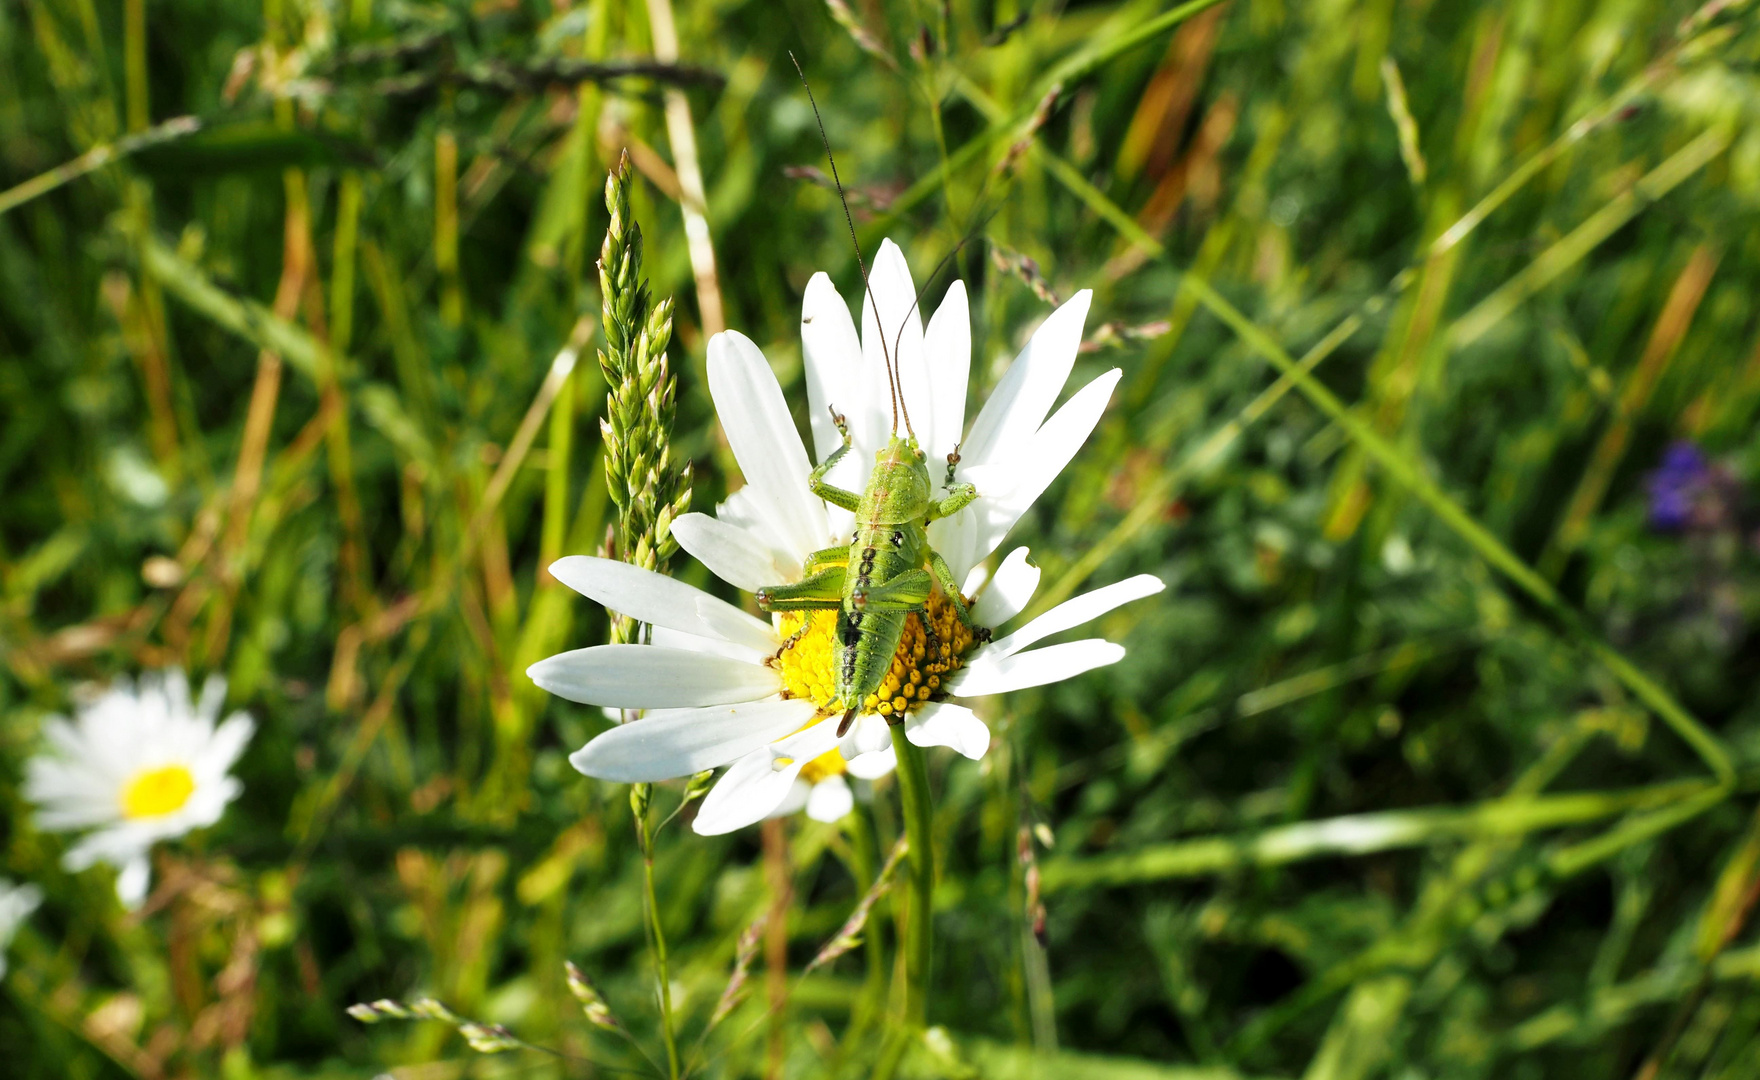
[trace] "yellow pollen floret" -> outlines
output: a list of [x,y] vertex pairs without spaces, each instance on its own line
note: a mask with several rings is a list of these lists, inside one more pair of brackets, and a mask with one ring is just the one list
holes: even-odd
[[837,749],[833,748],[808,762],[801,768],[800,778],[811,784],[815,784],[834,775],[838,775],[846,772],[846,761]]
[[[937,695],[946,678],[963,666],[964,659],[977,644],[972,631],[960,622],[951,603],[938,591],[929,596],[924,612],[908,614],[900,642],[877,693],[867,695],[862,708],[885,716],[917,710]],[[833,638],[838,614],[837,610],[781,613],[778,630],[788,644],[775,663],[783,681],[785,697],[809,700],[827,713],[844,707],[837,695]],[[924,634],[925,618],[934,632],[932,636]],[[805,766],[803,775],[815,769],[817,762]]]
[[123,788],[121,799],[123,817],[130,819],[161,817],[183,808],[195,788],[195,781],[189,769],[182,765],[169,765],[140,772]]

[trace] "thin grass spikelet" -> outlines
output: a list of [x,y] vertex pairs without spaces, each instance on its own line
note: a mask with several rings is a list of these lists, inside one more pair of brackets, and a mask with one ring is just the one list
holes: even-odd
[[745,985],[749,977],[750,968],[760,945],[768,919],[767,915],[758,918],[751,923],[742,934],[738,942],[734,967],[728,983],[718,1001],[705,1030],[713,1029],[743,1001]]
[[369,1003],[359,1003],[349,1006],[346,1013],[363,1024],[374,1024],[387,1020],[433,1020],[447,1024],[460,1034],[471,1049],[479,1053],[492,1054],[518,1049],[540,1049],[521,1040],[503,1025],[486,1023],[460,1016],[438,1000],[431,998],[423,998],[407,1003],[391,999],[379,999]]
[[417,1017],[401,1003],[392,999],[380,999],[370,1003],[359,1003],[349,1006],[346,1011],[352,1017],[363,1024],[375,1024],[388,1019],[409,1020]]
[[569,990],[581,1006],[585,1018],[595,1026],[612,1032],[625,1033],[624,1027],[612,1011],[603,995],[582,970],[571,961],[565,961],[566,982]]
[[[608,388],[605,418],[600,420],[609,493],[620,514],[615,539],[617,559],[663,574],[677,546],[671,535],[671,522],[690,509],[691,464],[674,460],[669,443],[676,403],[676,383],[665,352],[672,332],[672,300],[653,301],[642,272],[643,241],[629,204],[629,170],[627,155],[607,177],[605,199],[610,218],[598,263],[606,347],[597,354]],[[633,642],[636,621],[620,614],[612,620],[612,643]]]
[[909,850],[908,840],[902,836],[894,845],[873,884],[862,898],[850,916],[836,934],[807,965],[803,974],[834,961],[861,943],[864,928],[873,906],[890,887],[895,870]]

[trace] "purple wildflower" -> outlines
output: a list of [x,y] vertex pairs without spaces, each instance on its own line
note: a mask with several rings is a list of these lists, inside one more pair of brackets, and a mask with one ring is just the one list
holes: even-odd
[[1659,468],[1649,477],[1649,522],[1652,528],[1665,532],[1679,532],[1693,524],[1696,501],[1710,481],[1710,466],[1702,452],[1691,441],[1679,440],[1668,446]]

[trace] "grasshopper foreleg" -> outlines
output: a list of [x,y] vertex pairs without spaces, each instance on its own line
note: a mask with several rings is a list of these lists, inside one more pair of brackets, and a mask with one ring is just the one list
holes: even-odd
[[931,503],[924,520],[925,524],[941,518],[949,517],[970,504],[979,496],[974,484],[966,483],[951,487],[948,495],[941,499]]
[[861,495],[835,486],[825,481],[824,477],[837,465],[852,448],[852,441],[845,418],[833,408],[831,414],[842,439],[842,445],[811,472],[809,479],[809,486],[812,493],[827,502],[846,510],[855,511],[860,505]]

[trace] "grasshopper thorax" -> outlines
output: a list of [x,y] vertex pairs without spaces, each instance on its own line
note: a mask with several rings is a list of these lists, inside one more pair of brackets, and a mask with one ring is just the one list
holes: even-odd
[[895,436],[876,454],[876,462],[857,514],[858,524],[891,525],[919,522],[925,517],[933,499],[932,481],[926,463],[926,456],[914,440]]

